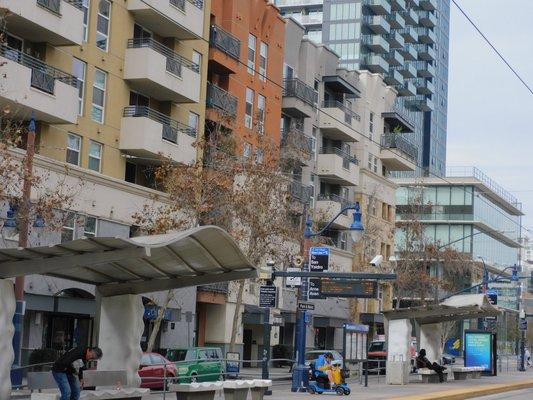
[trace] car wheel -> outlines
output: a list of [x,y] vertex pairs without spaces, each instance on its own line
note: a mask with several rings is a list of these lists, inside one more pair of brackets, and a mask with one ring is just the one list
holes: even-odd
[[168,376],[167,374],[167,379],[164,383],[163,390],[168,392],[170,384],[174,383],[175,379],[175,376],[171,374],[169,374]]

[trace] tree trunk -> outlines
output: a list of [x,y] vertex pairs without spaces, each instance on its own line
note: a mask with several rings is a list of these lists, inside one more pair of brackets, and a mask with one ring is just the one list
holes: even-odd
[[233,318],[230,344],[229,348],[230,352],[235,352],[235,345],[237,333],[239,319],[240,313],[240,309],[242,304],[245,282],[245,280],[240,280],[239,283],[235,309]]
[[147,346],[147,352],[152,352],[158,334],[166,311],[170,302],[174,296],[173,290],[169,290],[167,293],[167,296],[164,303],[159,306],[158,314],[154,322],[154,325],[151,333],[149,339]]

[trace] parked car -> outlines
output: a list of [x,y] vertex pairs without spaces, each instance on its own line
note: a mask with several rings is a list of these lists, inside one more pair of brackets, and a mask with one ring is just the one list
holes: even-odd
[[442,364],[444,365],[455,364],[455,356],[445,353],[443,354],[442,355]]
[[177,373],[178,383],[205,382],[223,380],[225,368],[221,349],[213,347],[193,347],[185,349],[171,349],[167,350],[167,358],[174,363],[177,369]]
[[177,369],[173,363],[159,354],[155,353],[143,353],[139,370],[139,374],[141,378],[141,388],[161,389],[165,388],[165,376],[168,378],[167,383],[177,376]]

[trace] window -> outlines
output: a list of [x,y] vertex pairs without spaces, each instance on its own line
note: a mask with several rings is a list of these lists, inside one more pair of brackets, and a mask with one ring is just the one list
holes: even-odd
[[258,96],[257,107],[257,132],[262,135],[264,133],[265,113],[265,109],[266,101],[265,97],[259,94]]
[[97,217],[87,216],[85,217],[84,232],[84,236],[87,237],[95,237],[97,233]]
[[61,243],[74,240],[75,222],[75,213],[69,212],[65,215],[65,219],[63,222],[63,226],[61,234]]
[[72,71],[73,76],[77,77],[78,99],[78,115],[83,115],[83,105],[85,85],[87,64],[84,62],[76,58],[73,58]]
[[248,47],[248,59],[247,63],[248,69],[248,73],[254,75],[255,71],[255,64],[256,42],[256,38],[253,34],[249,34]]
[[75,165],[80,165],[80,157],[81,143],[82,139],[80,136],[70,133],[68,134],[67,145],[66,158],[66,162]]
[[252,147],[250,143],[245,142],[244,145],[243,151],[243,155],[245,158],[249,158],[251,155],[252,151]]
[[378,158],[374,156],[373,159],[373,172],[377,174],[378,172]]
[[84,16],[83,17],[83,41],[87,43],[88,37],[88,26],[90,7],[90,0],[82,0],[82,3],[81,3]]
[[192,58],[192,62],[197,65],[198,65],[199,70],[201,69],[202,59],[202,54],[194,50],[193,49]]
[[252,89],[246,88],[246,94],[245,115],[245,127],[249,129],[252,129],[253,121],[253,117],[252,119],[253,113],[254,92]]
[[102,147],[103,148],[102,144],[91,140],[89,147],[88,168],[99,173],[101,169]]
[[369,119],[369,137],[372,141],[372,135],[374,132],[374,113],[372,112],[370,112]]
[[258,148],[256,151],[256,157],[255,159],[256,163],[260,164],[262,163],[264,158],[264,154],[263,149]]
[[199,122],[199,115],[193,112],[189,112],[189,119],[188,126],[192,129],[194,129],[195,137],[198,132]]
[[268,50],[268,46],[266,43],[262,42],[260,44],[260,48],[259,69],[259,79],[266,82],[267,66]]
[[97,20],[96,45],[99,48],[104,51],[108,51],[109,30],[110,20],[111,4],[109,0],[100,0],[99,2]]
[[104,123],[104,117],[105,97],[107,78],[107,73],[96,68],[94,73],[93,90],[93,95],[91,117],[93,121],[100,123]]
[[339,248],[342,250],[347,250],[347,233],[343,231],[342,230],[339,234],[338,239],[339,239],[338,244],[339,242]]

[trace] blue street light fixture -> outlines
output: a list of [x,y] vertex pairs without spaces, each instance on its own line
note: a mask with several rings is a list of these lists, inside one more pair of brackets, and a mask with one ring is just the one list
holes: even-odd
[[[306,334],[306,330],[305,311],[297,310],[297,320],[295,340],[296,358],[297,364],[293,371],[291,392],[307,391],[309,373],[308,368],[305,364]],[[364,227],[361,221],[362,216],[359,201],[354,204],[344,207],[338,214],[321,229],[315,233],[312,229],[313,221],[308,217],[306,221],[306,227],[304,231],[304,257],[307,263],[309,262],[309,255],[308,253],[310,246],[308,242],[310,238],[319,236],[329,229],[334,222],[340,215],[352,210],[354,211],[353,216],[353,221],[348,230],[350,233],[353,241],[356,242],[360,240],[364,231]],[[305,300],[302,289],[299,292],[299,301]]]

